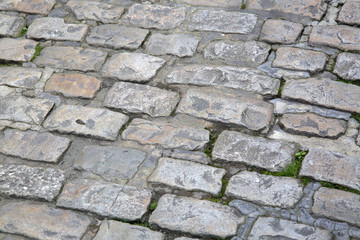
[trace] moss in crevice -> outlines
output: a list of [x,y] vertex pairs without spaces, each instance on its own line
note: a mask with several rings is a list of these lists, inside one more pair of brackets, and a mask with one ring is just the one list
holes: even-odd
[[245,10],[243,9],[246,9],[246,4],[244,3],[242,3],[241,8],[241,9]]
[[28,28],[27,27],[23,27],[25,28],[22,28],[18,36],[18,38],[23,37],[27,32]]
[[321,181],[320,184],[324,187],[336,189],[349,192],[353,193],[358,194],[360,195],[360,191],[359,190],[355,190],[350,188],[344,187],[340,185],[327,182]]
[[35,52],[31,60],[29,61],[33,62],[36,58],[36,57],[40,55],[40,53],[44,47],[41,47],[39,43],[35,48]]
[[208,145],[204,151],[205,154],[210,158],[212,158],[212,153],[214,146],[215,143],[218,136],[212,131],[210,131],[212,130],[208,128],[204,128],[210,132],[210,136]]

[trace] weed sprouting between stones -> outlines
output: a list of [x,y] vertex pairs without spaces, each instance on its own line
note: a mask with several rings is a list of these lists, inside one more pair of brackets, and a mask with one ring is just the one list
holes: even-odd
[[153,200],[150,205],[149,208],[150,211],[154,211],[156,209],[157,205],[157,201]]
[[241,9],[244,9],[242,10],[246,9],[246,4],[244,2],[241,6]]
[[346,80],[342,78],[338,77],[337,80],[337,81],[342,82],[349,84],[354,84],[352,85],[360,86],[360,81],[350,80]]
[[22,29],[19,34],[18,37],[19,38],[24,36],[27,32],[28,29],[29,28],[26,27],[22,28]]
[[212,152],[215,142],[217,138],[217,136],[208,128],[204,128],[210,132],[210,139],[209,143],[207,147],[204,151],[204,152],[207,156],[211,158],[212,156]]
[[36,58],[36,57],[40,55],[40,53],[44,47],[41,47],[39,43],[35,48],[35,52],[31,60],[29,61],[33,62]]
[[359,194],[360,196],[360,192],[359,190],[355,190],[350,188],[344,187],[340,185],[327,182],[321,181],[320,184],[324,187],[336,189],[344,191],[351,192],[357,194]]
[[224,195],[228,182],[228,179],[227,181],[224,177],[222,180],[222,188],[220,194],[216,197],[214,196],[210,198],[210,202],[211,201],[218,203],[223,203],[222,199],[221,199]]
[[[268,175],[277,176],[291,177],[298,178],[299,173],[301,168],[302,162],[308,152],[303,150],[296,153],[295,154],[295,159],[286,167],[280,172],[275,172],[265,171],[261,173]],[[311,181],[311,179],[306,177],[300,177],[299,179],[302,181],[305,186]]]
[[360,114],[353,114],[352,113],[351,118],[354,118],[356,120],[360,123]]

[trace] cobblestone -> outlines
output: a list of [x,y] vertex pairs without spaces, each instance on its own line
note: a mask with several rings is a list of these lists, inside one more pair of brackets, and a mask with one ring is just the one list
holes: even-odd
[[335,66],[334,71],[334,73],[338,75],[342,78],[348,80],[360,80],[360,56],[359,54],[345,53],[340,53],[337,57]]
[[13,0],[5,0],[0,3],[0,10],[9,11],[16,11],[28,13],[32,14],[36,14],[47,15],[56,3],[56,0],[43,0],[41,1],[37,0],[33,1]]
[[270,19],[266,20],[262,28],[261,34],[260,36],[260,40],[265,42],[281,44],[281,43],[286,44],[294,44],[299,37],[303,29],[303,25],[301,24],[279,19]]
[[33,68],[13,67],[1,67],[0,85],[6,85],[12,87],[31,89],[35,87],[33,86],[39,81],[41,76],[42,76],[42,69]]
[[25,25],[25,19],[21,17],[9,16],[10,15],[0,14],[0,34],[1,36],[16,37],[18,36]]
[[35,48],[38,43],[36,41],[25,39],[17,39],[5,38],[1,38],[0,41],[0,60],[7,61],[23,62],[27,62],[31,60],[35,53]]

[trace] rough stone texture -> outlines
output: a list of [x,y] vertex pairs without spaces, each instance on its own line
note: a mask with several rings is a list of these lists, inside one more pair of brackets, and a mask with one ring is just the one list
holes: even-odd
[[0,208],[0,231],[9,233],[18,234],[31,238],[40,239],[52,239],[56,240],[69,239],[80,239],[87,230],[88,227],[91,223],[91,219],[85,215],[83,215],[67,210],[58,209],[44,205],[35,204],[23,202],[12,202],[4,204]]
[[260,41],[263,41],[271,43],[280,44],[294,44],[299,37],[303,29],[303,25],[301,24],[288,21],[279,19],[269,19],[267,20],[266,20],[262,28],[260,36]]
[[294,144],[285,141],[271,140],[265,138],[252,136],[233,131],[223,131],[219,136],[215,143],[212,155],[214,160],[224,162],[237,162],[244,163],[249,165],[267,169],[271,171],[280,171],[290,164],[293,158],[296,148]]
[[101,67],[105,60],[107,53],[99,50],[89,49],[78,47],[67,47],[53,46],[44,48],[41,53],[34,61],[37,65],[42,66],[47,66],[56,68],[73,70],[88,71],[98,71]]
[[360,227],[360,195],[335,189],[325,188],[321,188],[314,194],[314,203],[312,207],[312,211],[317,215],[326,217],[340,221],[345,221]]
[[360,172],[359,163],[360,159],[357,157],[350,157],[343,154],[314,148],[309,150],[309,153],[305,157],[303,161],[302,166],[300,173],[301,176],[308,176],[320,181],[325,181],[346,186],[360,191]]
[[9,61],[22,62],[26,62],[30,61],[35,53],[35,48],[38,43],[36,41],[25,39],[17,39],[5,38],[1,38],[0,41],[0,60]]
[[277,67],[292,70],[306,71],[315,72],[321,71],[324,67],[326,63],[327,57],[325,53],[309,50],[290,47],[280,47],[276,52],[276,57],[272,65],[273,67]]
[[236,12],[231,12],[220,10],[197,10],[193,15],[188,26],[188,30],[192,31],[196,30],[205,31],[211,31],[227,33],[234,33],[247,34],[251,32],[255,26],[257,20],[257,16],[253,14],[248,13]]
[[0,148],[0,152],[4,154],[19,157],[24,159],[37,161],[46,162],[56,163],[62,155],[68,148],[70,146],[71,140],[66,138],[53,135],[49,133],[41,133],[33,131],[19,131],[11,129],[7,129],[3,138],[1,138]]
[[136,49],[140,47],[142,43],[145,39],[149,32],[149,31],[144,29],[124,26],[115,24],[107,24],[103,25],[97,26],[93,28],[90,34],[85,41],[91,45],[99,46],[116,49],[126,48],[127,49]]
[[282,98],[298,100],[330,108],[334,108],[340,110],[352,112],[356,112],[360,113],[360,87],[351,84],[347,84],[342,82],[335,81],[328,79],[318,79],[312,78],[310,79],[288,80],[285,84],[282,91]]
[[7,234],[0,233],[0,239],[5,240],[29,240],[29,238],[23,237],[17,235]]
[[201,191],[209,193],[216,196],[220,193],[222,185],[222,179],[227,172],[223,169],[217,168],[201,164],[195,163],[188,161],[178,160],[170,158],[160,158],[157,167],[148,179],[148,184],[155,186],[158,184],[163,184],[172,188],[182,189],[188,191]]
[[227,184],[225,195],[236,198],[238,198],[262,204],[280,207],[283,208],[289,208],[294,206],[298,202],[302,195],[302,185],[300,181],[296,179],[288,177],[278,177],[266,175],[262,175],[255,172],[242,171],[242,172],[232,177],[231,178],[228,185]]
[[95,94],[100,88],[102,82],[98,78],[88,75],[76,73],[56,73],[48,80],[45,86],[45,91],[50,92],[60,93],[66,97],[76,97],[90,99],[94,98]]
[[121,127],[128,121],[128,117],[126,115],[119,113],[100,108],[85,107],[81,106],[73,105],[62,105],[54,111],[46,120],[43,125],[46,129],[53,131],[57,131],[63,133],[71,133],[75,134],[95,137],[108,140],[115,140]]
[[39,81],[43,71],[42,69],[33,68],[17,67],[1,67],[0,72],[1,70],[0,81],[0,85],[6,85],[12,87],[24,88],[29,89],[34,88],[34,85]]
[[241,212],[241,214],[247,215],[250,218],[254,218],[259,216],[265,214],[265,210],[264,210],[256,204],[241,200],[231,200],[233,201],[229,202],[229,206],[233,207],[237,209]]
[[263,72],[258,70],[242,67],[220,66],[192,65],[187,65],[185,66],[179,66],[172,71],[166,78],[165,81],[170,84],[186,84],[204,86],[220,86],[243,90],[258,93],[264,95],[269,95],[273,96],[277,95],[280,84],[280,80],[269,77]]
[[124,8],[120,6],[109,4],[99,2],[91,1],[72,0],[67,3],[68,8],[69,6],[73,12],[78,20],[82,20],[86,19],[98,21],[105,23],[117,23],[124,10]]
[[[356,145],[355,139],[358,132],[358,126],[354,128],[348,123],[347,130],[345,134],[337,139],[331,139],[316,137],[310,137],[290,134],[285,132],[276,124],[270,133],[266,136],[271,139],[284,140],[292,142],[295,142],[300,145],[304,149],[315,148],[326,149],[330,151],[342,153],[349,156],[360,156],[360,149],[358,145]],[[350,118],[349,122],[352,120]]]
[[127,221],[132,221],[139,220],[146,212],[151,200],[151,192],[148,190],[135,188],[135,187],[109,183],[102,181],[87,179],[75,179],[75,180],[68,182],[65,186],[57,202],[57,206],[93,212],[100,215],[110,217],[121,219]]
[[20,17],[11,16],[3,14],[0,14],[0,36],[6,36],[13,37],[17,37],[25,25],[25,21],[24,18]]
[[124,140],[133,140],[138,142],[142,144],[153,144],[160,145],[165,148],[178,148],[188,150],[194,150],[203,148],[209,141],[209,131],[201,128],[189,127],[183,127],[168,123],[153,122],[151,121],[140,119],[134,119],[121,135]]
[[185,34],[171,34],[167,35],[159,33],[153,33],[150,37],[147,43],[146,48],[147,53],[154,55],[164,55],[168,54],[173,55],[180,57],[193,56],[196,50],[199,43],[200,39],[199,37],[195,37],[191,35]]
[[49,201],[53,200],[59,193],[65,178],[62,171],[51,168],[31,167],[24,165],[14,165],[0,165],[0,193],[10,196],[34,198],[38,198],[43,199]]
[[360,25],[360,12],[358,11],[360,8],[360,1],[355,1],[346,1],[344,5],[342,7],[338,16],[337,20],[342,23],[352,25]]
[[115,78],[121,80],[125,80],[137,82],[147,82],[152,78],[165,62],[163,59],[146,54],[140,53],[129,53],[125,52],[123,53],[115,54],[107,61],[102,70],[102,74],[104,77]]
[[204,164],[208,164],[210,163],[210,159],[204,152],[196,151],[191,151],[179,149],[167,149],[163,151],[163,156],[169,157],[177,159],[181,159],[190,161]]
[[17,122],[21,122],[31,124],[35,124],[40,125],[54,105],[54,102],[50,101],[51,100],[42,99],[28,98],[20,96],[8,96],[0,99],[0,120],[7,120]]
[[343,52],[345,53],[340,53],[337,57],[334,71],[333,72],[342,78],[348,80],[360,80],[360,55],[358,54],[349,53]]
[[236,0],[176,0],[177,2],[186,3],[192,5],[201,5],[205,6],[222,7],[241,7],[242,3],[242,1]]
[[204,57],[208,59],[219,59],[224,61],[225,63],[233,65],[233,64],[237,65],[254,66],[252,67],[258,66],[265,62],[269,54],[271,48],[268,44],[261,42],[253,41],[245,42],[239,41],[235,42],[225,41],[214,41],[207,46],[204,51]]
[[335,119],[322,117],[318,115],[311,113],[307,113],[303,114],[285,114],[279,119],[278,123],[281,128],[285,131],[289,133],[303,135],[308,136],[312,136],[332,138],[336,139],[345,133],[347,125],[346,122],[347,121]]
[[177,109],[177,113],[182,113],[212,121],[223,122],[221,123],[232,124],[245,127],[251,130],[261,130],[269,126],[272,117],[273,109],[273,105],[263,101],[259,96],[246,92],[238,90],[236,91],[232,91],[226,89],[214,88],[193,88],[188,90],[182,98]]
[[105,147],[99,146],[85,146],[82,150],[79,156],[74,165],[75,169],[86,171],[92,173],[101,177],[105,180],[114,182],[123,183],[132,178],[138,170],[140,165],[145,159],[147,155],[145,152],[139,150],[128,148],[124,148],[112,146]]
[[15,88],[13,88],[6,86],[0,86],[0,97],[2,98],[10,95],[14,93],[15,92]]
[[237,230],[238,225],[242,223],[245,219],[239,215],[241,214],[236,213],[234,209],[227,206],[205,200],[201,200],[168,194],[164,194],[160,199],[157,207],[150,217],[149,222],[151,224],[158,225],[159,227],[171,230],[183,232],[187,232],[194,235],[203,236],[210,236],[226,238],[235,235]]
[[260,217],[255,223],[249,236],[248,240],[257,240],[261,239],[268,240],[274,239],[283,240],[291,240],[295,239],[300,240],[332,240],[332,234],[328,231],[313,227],[308,225],[300,224],[296,222],[269,217]]
[[324,0],[276,0],[272,1],[262,0],[245,0],[246,9],[257,10],[271,11],[278,12],[289,13],[299,15],[306,17],[310,17],[312,19],[316,20],[320,20],[325,13],[327,6]]
[[338,48],[345,51],[360,51],[360,39],[359,37],[360,33],[360,29],[358,28],[342,25],[319,25],[313,27],[310,37],[309,41],[310,45],[319,46],[326,46]]
[[28,13],[32,14],[36,14],[47,15],[56,3],[56,0],[2,0],[0,3],[0,10],[9,11],[16,11]]
[[159,5],[147,5],[135,4],[129,8],[127,15],[124,18],[124,20],[129,22],[130,24],[144,28],[152,28],[165,30],[168,29],[172,29],[178,27],[185,19],[186,13],[186,9],[183,7],[171,7]]
[[27,38],[44,39],[54,40],[71,41],[77,41],[81,42],[84,39],[87,32],[88,26],[84,24],[66,24],[63,19],[59,18],[46,17],[44,18],[38,18],[33,21],[29,27],[27,33]]
[[145,113],[153,117],[165,116],[169,116],[173,111],[178,103],[180,98],[178,93],[165,90],[149,86],[137,84],[122,82],[116,82],[113,86],[109,91],[105,98],[104,102],[104,106],[123,110],[127,112],[136,113]]
[[347,120],[351,117],[350,113],[343,112],[330,109],[323,108],[311,105],[303,104],[301,103],[284,100],[277,98],[269,101],[275,106],[274,110],[274,114],[278,114],[281,115],[289,113],[314,113],[321,116],[326,117],[340,119]]
[[118,240],[120,236],[122,240],[161,240],[165,239],[165,235],[159,232],[153,231],[147,228],[135,225],[110,220],[106,220],[102,222],[102,223],[98,232],[93,240]]

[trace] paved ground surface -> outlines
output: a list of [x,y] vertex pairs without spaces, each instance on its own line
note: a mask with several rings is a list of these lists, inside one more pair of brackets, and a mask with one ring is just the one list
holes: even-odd
[[124,0],[83,1],[73,0],[0,0],[0,239],[86,239],[178,239],[259,239],[263,240],[324,239],[360,239],[360,84],[360,1],[327,0],[154,0],[147,2]]

